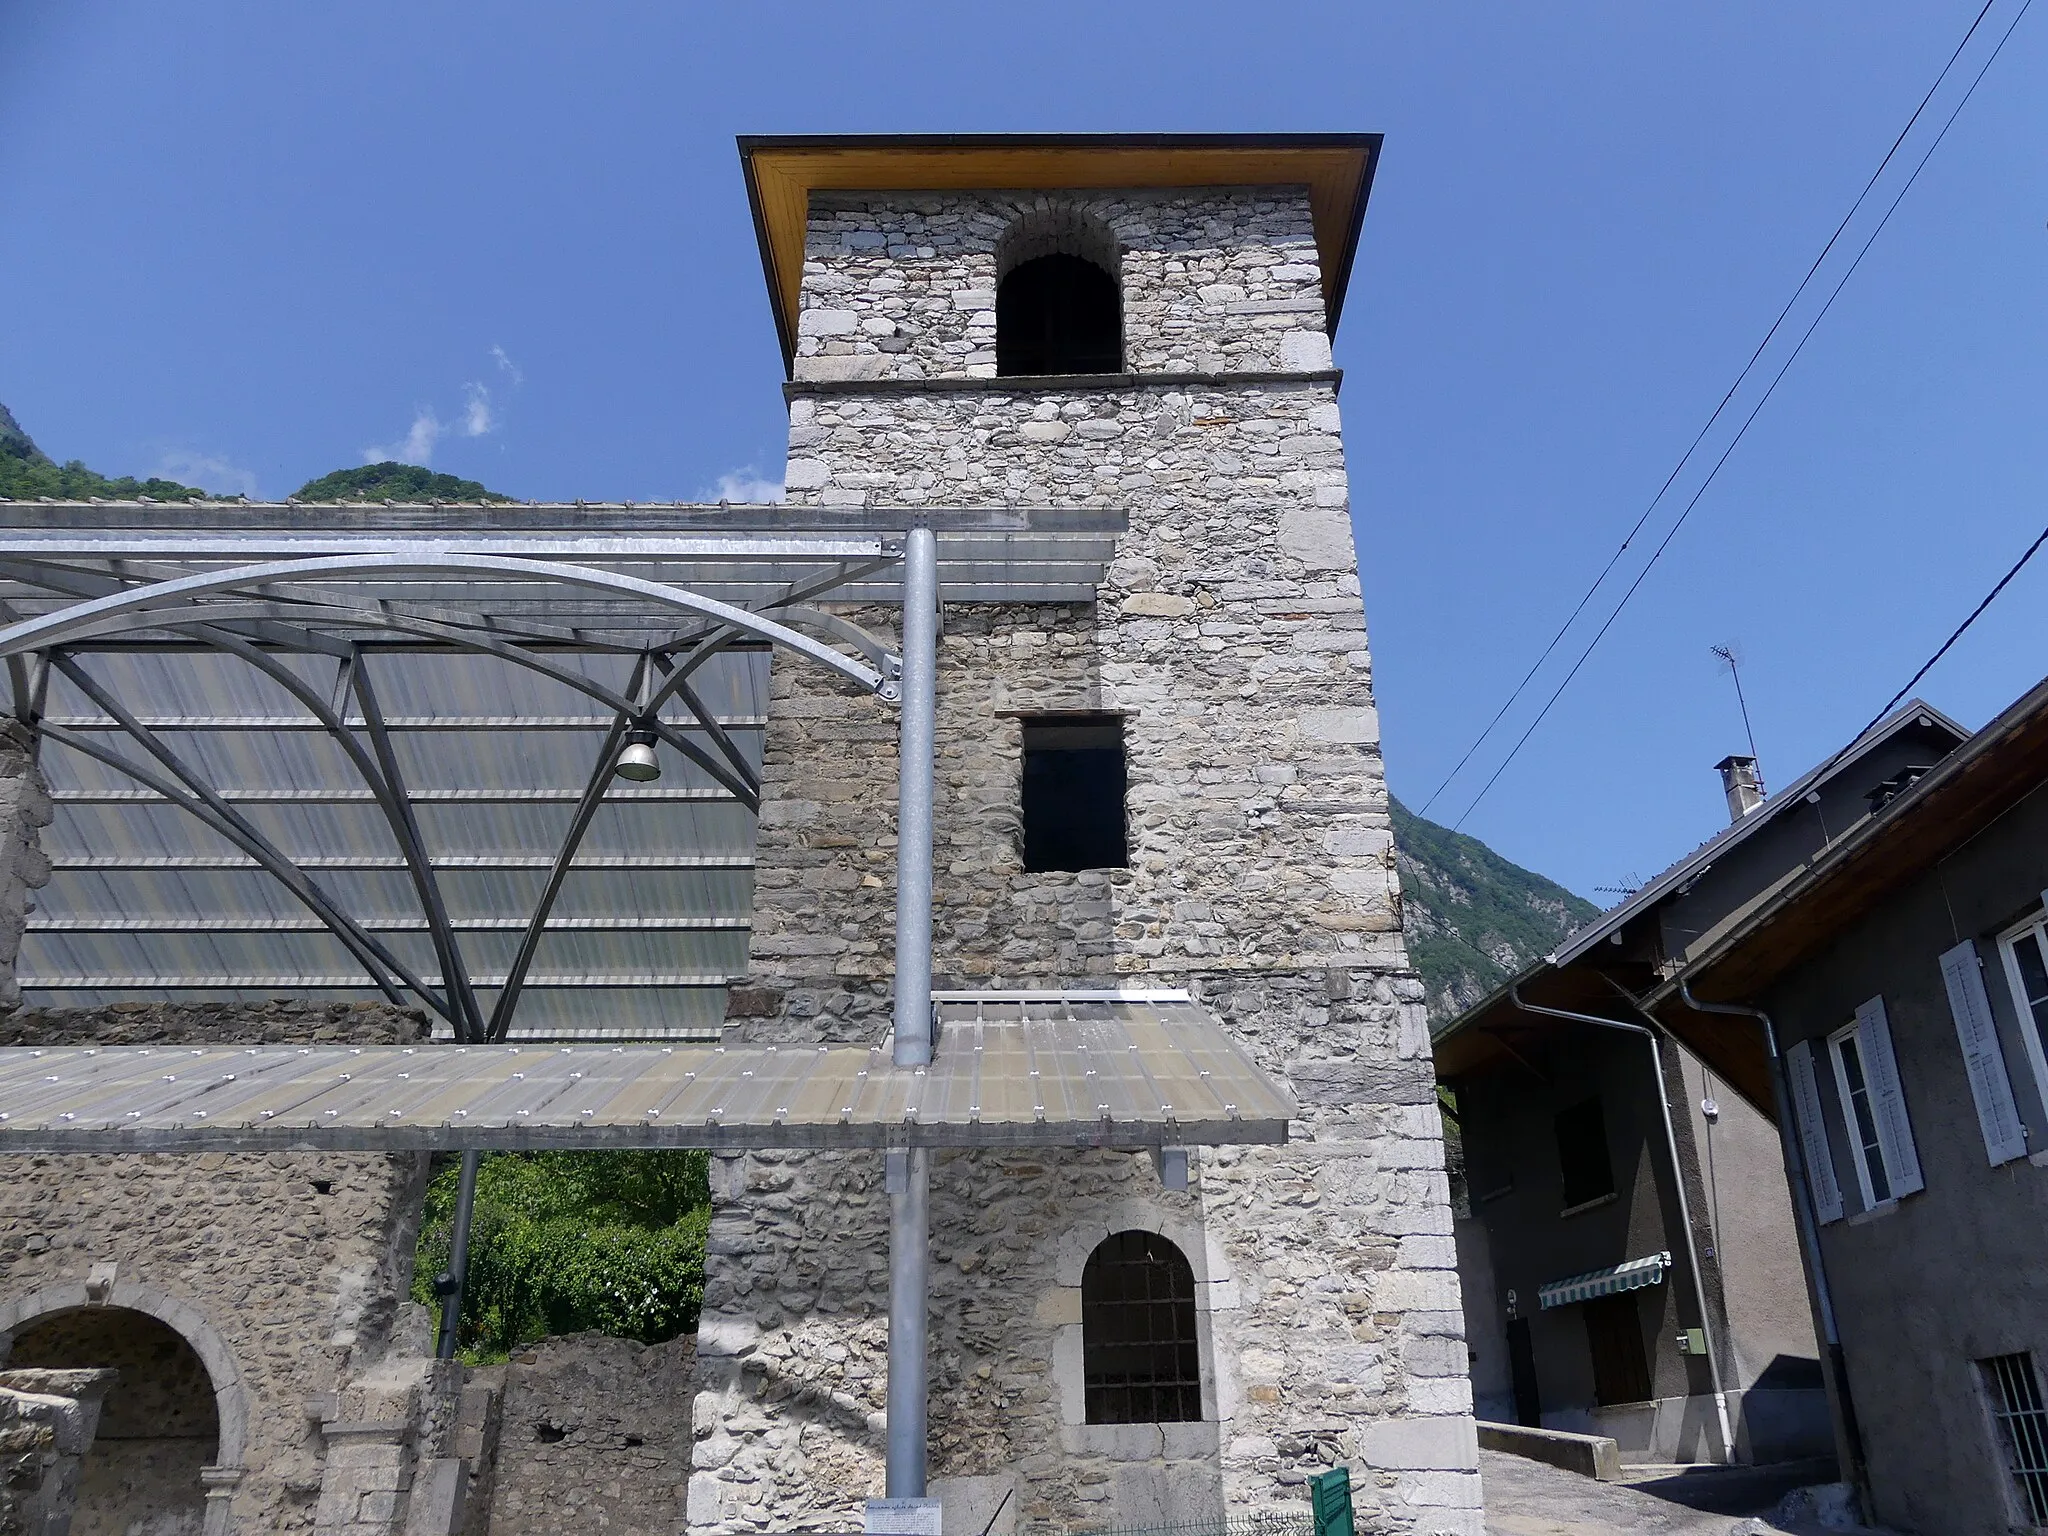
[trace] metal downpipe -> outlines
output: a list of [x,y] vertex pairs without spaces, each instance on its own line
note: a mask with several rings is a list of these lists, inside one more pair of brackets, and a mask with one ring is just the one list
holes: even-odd
[[440,1295],[442,1306],[437,1354],[440,1359],[454,1359],[459,1339],[459,1327],[467,1275],[469,1239],[481,1153],[475,1150],[465,1150],[461,1156],[456,1208],[452,1225],[449,1267],[435,1280],[435,1290]]
[[[931,985],[932,943],[933,789],[936,702],[937,584],[936,541],[929,527],[917,526],[907,532],[903,559],[902,676],[899,734],[898,864],[893,1062],[900,1067],[927,1067],[934,1051]],[[890,1204],[890,1279],[888,1344],[886,1493],[889,1498],[923,1498],[927,1493],[928,1149],[907,1147],[885,1153]]]
[[1688,978],[1680,976],[1678,992],[1685,1005],[1702,1014],[1750,1018],[1761,1024],[1765,1039],[1781,1149],[1791,1189],[1797,1231],[1812,1280],[1831,1371],[1834,1376],[1844,1418],[1843,1430],[1853,1478],[1868,1508],[1869,1500],[1860,1435],[1849,1394],[1845,1365],[1827,1273],[1818,1234],[1819,1227],[1802,1150],[1800,1146],[1774,1022],[1765,1010],[1745,1005],[1705,1002],[1691,994]]
[[1716,1339],[1698,1257],[1694,1231],[1662,1067],[1661,1047],[1657,1031],[1643,1025],[1525,1002],[1516,983],[1511,985],[1511,997],[1518,1008],[1528,1012],[1640,1035],[1649,1042],[1655,1085],[1655,1099],[1661,1110],[1689,1272],[1699,1308],[1700,1324],[1707,1348],[1706,1356],[1724,1463],[1734,1464],[1736,1452]]

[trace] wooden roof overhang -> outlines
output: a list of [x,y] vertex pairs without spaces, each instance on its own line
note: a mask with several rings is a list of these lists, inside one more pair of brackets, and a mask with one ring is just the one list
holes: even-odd
[[1341,134],[903,135],[741,136],[738,143],[786,370],[793,365],[810,195],[823,191],[896,192],[1112,189],[1304,185],[1309,193],[1329,327],[1334,336],[1383,136],[1370,133]]
[[[1634,1003],[1659,984],[1654,970],[1639,962],[1596,964],[1589,958],[1562,967],[1539,961],[1472,1009],[1435,1041],[1436,1070],[1440,1081],[1515,1069],[1542,1077],[1546,1042],[1566,1033],[1597,1030],[1600,1026],[1561,1019],[1526,1007],[1527,1003],[1632,1026],[1645,1025],[1644,1013]],[[1655,1009],[1656,1021],[1768,1117],[1773,1111],[1767,1058],[1760,1027],[1744,1019],[1693,1014],[1688,1008]]]

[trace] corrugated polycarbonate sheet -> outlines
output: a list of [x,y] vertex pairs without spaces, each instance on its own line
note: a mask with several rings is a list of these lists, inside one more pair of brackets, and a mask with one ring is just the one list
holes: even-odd
[[[42,839],[54,866],[24,938],[19,976],[29,1001],[46,1006],[93,1006],[127,1000],[202,1002],[286,997],[337,1000],[376,995],[358,962],[277,879],[189,813],[84,753],[47,739],[41,756],[56,812]],[[720,1029],[725,981],[746,972],[754,815],[702,767],[661,746],[662,778],[648,786],[612,781],[554,905],[515,1018],[516,1038],[705,1038]],[[612,718],[577,689],[489,657],[384,650],[367,660],[404,782],[481,1004],[492,1007]],[[345,752],[285,689],[234,655],[171,648],[81,655],[78,663],[372,933],[434,986],[442,979],[420,904],[387,821]],[[695,689],[753,768],[760,764],[769,657],[759,650],[721,653],[692,676]],[[148,755],[60,672],[51,679],[47,717],[140,762]],[[351,704],[329,657],[279,656],[337,708]],[[614,689],[626,686],[629,661],[609,654],[560,654],[557,663]]]
[[1183,999],[1085,996],[962,1000],[942,1001],[933,1065],[918,1070],[894,1067],[888,1046],[728,1047],[682,1045],[80,1048],[0,1050],[0,1151],[402,1149],[580,1147],[1145,1146],[1283,1143],[1295,1106],[1202,1008]]

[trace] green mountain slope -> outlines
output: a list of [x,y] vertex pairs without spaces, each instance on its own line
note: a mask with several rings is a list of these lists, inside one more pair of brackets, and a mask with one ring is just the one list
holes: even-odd
[[441,501],[464,502],[508,502],[514,499],[487,489],[479,482],[391,460],[339,471],[308,481],[294,494],[302,501],[327,502],[362,500],[416,502]]
[[1569,933],[1598,914],[1599,908],[1555,883],[1506,860],[1479,841],[1418,817],[1389,797],[1403,902],[1403,929],[1411,959],[1425,984],[1432,1023],[1447,1019],[1493,990],[1525,965],[1551,951]]
[[47,497],[63,500],[151,498],[170,502],[206,497],[205,491],[165,479],[110,478],[89,469],[79,460],[56,464],[34,443],[5,406],[0,404],[0,496],[24,501]]

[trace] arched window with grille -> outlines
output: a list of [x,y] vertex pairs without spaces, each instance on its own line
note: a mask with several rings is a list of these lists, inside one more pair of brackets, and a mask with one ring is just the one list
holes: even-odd
[[1132,1230],[1110,1235],[1089,1257],[1082,1276],[1082,1323],[1086,1418],[1089,1424],[1198,1421],[1203,1417],[1194,1275],[1188,1259],[1170,1240],[1149,1231]]

